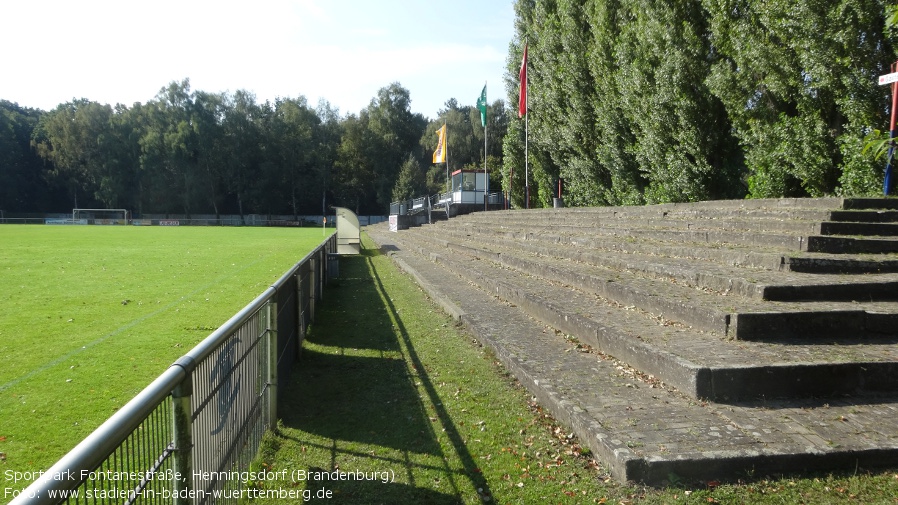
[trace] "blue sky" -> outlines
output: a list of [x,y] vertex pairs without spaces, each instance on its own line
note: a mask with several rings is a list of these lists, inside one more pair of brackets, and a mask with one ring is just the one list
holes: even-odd
[[489,102],[505,97],[504,76],[508,47],[514,32],[513,0],[449,0],[442,2],[414,0],[259,0],[249,1],[165,0],[21,0],[0,2],[0,46],[4,55],[4,74],[0,79],[0,98],[25,106],[49,110],[76,97],[111,104],[149,101],[169,82],[189,78],[193,89],[211,92],[249,90],[255,94],[259,103],[279,97],[305,96],[313,106],[324,98],[343,113],[359,113],[381,88],[398,81],[411,93],[411,109],[433,119],[448,99],[456,98],[461,105],[473,105],[487,81]]

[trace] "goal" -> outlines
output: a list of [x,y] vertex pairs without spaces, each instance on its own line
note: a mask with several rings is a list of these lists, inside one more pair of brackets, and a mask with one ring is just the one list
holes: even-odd
[[126,225],[129,221],[129,211],[126,209],[87,209],[75,208],[72,212],[72,223],[104,225]]

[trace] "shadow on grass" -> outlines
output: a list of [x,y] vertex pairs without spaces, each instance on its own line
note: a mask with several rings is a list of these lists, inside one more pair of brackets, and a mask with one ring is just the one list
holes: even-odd
[[[414,343],[384,286],[372,259],[381,252],[365,248],[359,256],[341,258],[341,278],[329,286],[314,326],[307,339],[300,362],[289,382],[280,413],[284,426],[321,437],[315,440],[292,440],[297,444],[330,452],[330,466],[325,472],[339,468],[338,459],[351,458],[365,460],[373,467],[397,469],[410,484],[398,483],[385,484],[375,479],[306,481],[306,490],[329,489],[337,491],[344,501],[358,503],[459,503],[475,492],[485,504],[491,500],[492,494],[462,436],[453,422],[416,351]],[[450,494],[414,486],[416,472],[421,469],[439,473],[452,489]],[[449,445],[441,446],[436,430],[445,433]],[[429,456],[434,463],[420,463],[415,454]],[[386,456],[378,447],[389,448],[402,454]],[[330,441],[327,448],[321,439]]]
[[409,379],[404,361],[398,359],[357,357],[324,353],[305,349],[302,358],[302,381],[291,384],[292,393],[285,403],[292,405],[283,409],[282,421],[285,425],[335,440],[358,442],[418,453],[439,455],[440,447],[431,435],[431,428],[416,390]]

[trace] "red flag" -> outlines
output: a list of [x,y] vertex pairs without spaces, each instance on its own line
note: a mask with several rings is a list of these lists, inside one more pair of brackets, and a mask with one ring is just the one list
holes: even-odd
[[524,116],[527,112],[527,45],[525,45],[522,62],[519,73],[520,84],[519,103],[519,118]]

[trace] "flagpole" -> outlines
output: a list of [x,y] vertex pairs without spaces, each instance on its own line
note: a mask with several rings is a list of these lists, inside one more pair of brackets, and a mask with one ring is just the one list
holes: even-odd
[[446,164],[447,181],[447,185],[449,188],[449,199],[446,204],[447,220],[450,216],[449,211],[450,207],[450,203],[454,203],[453,192],[452,194],[451,183],[449,168],[448,145],[448,129],[444,123],[445,132],[444,133],[444,148]]
[[[519,71],[519,94],[518,111],[519,119],[522,115],[525,120],[525,208],[529,209],[529,148],[528,144],[529,140],[529,116],[528,112],[529,104],[529,93],[527,89],[527,60],[528,46],[525,41],[521,67]],[[509,197],[511,196],[512,188],[513,171],[512,169],[509,185]]]
[[[889,196],[892,184],[892,171],[893,157],[895,150],[895,139],[898,132],[896,129],[896,106],[898,106],[898,82],[892,83],[892,101],[890,127],[890,140],[886,166],[884,175],[883,190],[884,196]],[[898,71],[898,60],[891,67],[892,73]]]
[[437,149],[434,153],[433,158],[433,162],[435,165],[442,161],[446,163],[446,179],[447,191],[445,194],[445,200],[442,200],[446,208],[447,218],[449,217],[449,206],[452,197],[451,186],[451,181],[449,172],[448,149],[448,132],[447,123],[444,123],[443,127],[437,130],[438,140]]
[[509,182],[508,187],[508,191],[505,196],[505,208],[507,211],[510,207],[510,203],[513,187],[513,179],[514,169],[513,164],[510,168]]
[[529,185],[529,156],[528,152],[529,134],[529,95],[527,59],[527,46],[525,43],[525,50],[523,66],[525,97],[525,196],[526,200],[524,208],[529,209],[530,198]]
[[[489,180],[487,170],[487,121],[484,118],[484,170],[485,181],[484,200],[484,210],[487,211],[488,209],[488,204]],[[487,87],[488,81],[485,81],[484,90],[485,91]],[[486,104],[483,105],[486,107]]]
[[[447,187],[446,200],[444,203],[447,208],[447,216],[448,214],[448,207],[449,197],[451,192],[450,185],[450,181],[448,169],[448,158],[445,151],[446,147],[446,125],[444,122],[444,127],[440,129],[443,130],[443,134],[440,138],[442,145],[441,156],[446,162],[446,179]],[[439,135],[439,129],[438,132]]]

